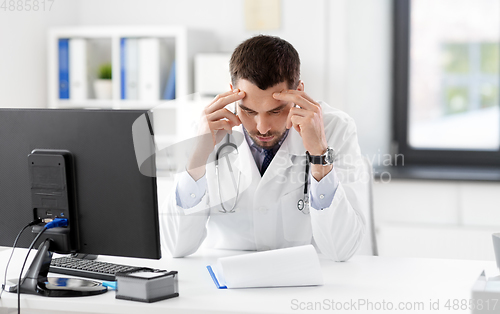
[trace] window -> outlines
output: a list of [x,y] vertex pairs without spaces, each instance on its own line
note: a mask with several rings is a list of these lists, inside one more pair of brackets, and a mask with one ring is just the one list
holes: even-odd
[[405,164],[448,165],[500,165],[500,126],[499,103],[500,47],[500,0],[394,0],[394,130],[394,139],[398,145],[398,154],[403,155]]

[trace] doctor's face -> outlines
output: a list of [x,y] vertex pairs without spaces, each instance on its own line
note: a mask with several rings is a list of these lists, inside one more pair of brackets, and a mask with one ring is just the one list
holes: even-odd
[[[245,97],[237,102],[237,114],[243,125],[254,142],[259,146],[263,148],[268,149],[277,144],[285,134],[287,117],[290,109],[293,107],[293,103],[284,102],[273,98],[273,93],[280,92],[288,89],[287,83],[283,82],[267,89],[263,90],[247,80],[243,79],[239,79],[233,88],[237,88],[245,92]],[[302,91],[303,85],[302,81],[297,89]]]

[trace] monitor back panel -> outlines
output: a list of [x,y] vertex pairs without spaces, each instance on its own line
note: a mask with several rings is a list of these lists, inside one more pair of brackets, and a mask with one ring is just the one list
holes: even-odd
[[[81,253],[151,258],[160,258],[160,248],[156,178],[142,175],[139,170],[135,156],[132,134],[132,123],[146,111],[124,110],[67,110],[45,109],[0,109],[0,246],[11,246],[19,230],[33,219],[27,155],[34,149],[67,149],[73,154],[75,166],[78,215]],[[29,229],[20,241],[20,247],[28,247],[33,238]]]

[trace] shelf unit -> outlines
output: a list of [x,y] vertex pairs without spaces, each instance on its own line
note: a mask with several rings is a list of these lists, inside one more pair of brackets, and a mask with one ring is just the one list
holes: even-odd
[[[157,38],[168,41],[175,56],[176,68],[176,97],[181,97],[193,93],[194,72],[193,65],[194,54],[201,52],[214,52],[215,44],[210,33],[199,30],[194,30],[179,26],[77,26],[73,27],[67,27],[51,28],[48,33],[48,108],[92,108],[97,109],[101,108],[114,109],[149,109],[160,105],[164,108],[168,108],[168,100],[145,101],[141,100],[121,100],[120,51],[120,38]],[[112,100],[100,100],[91,98],[83,100],[59,99],[58,41],[63,38],[82,38],[99,43],[100,49],[109,50],[109,52],[99,54],[99,62],[106,61],[110,62],[112,66]],[[96,60],[89,60],[89,64],[96,63]]]

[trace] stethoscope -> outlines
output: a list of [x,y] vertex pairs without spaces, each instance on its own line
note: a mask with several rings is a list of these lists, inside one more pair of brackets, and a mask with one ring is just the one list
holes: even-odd
[[[215,171],[217,179],[218,191],[220,201],[221,205],[219,212],[224,213],[234,213],[237,200],[239,195],[239,191],[240,177],[241,173],[238,174],[237,183],[234,177],[234,173],[227,153],[225,156],[228,167],[231,174],[231,178],[236,189],[236,195],[233,203],[230,209],[226,209],[223,201],[222,201],[220,181],[219,165],[219,161],[221,154],[224,149],[229,147],[233,149],[238,153],[237,146],[233,143],[230,142],[230,134],[227,134],[226,138],[226,142],[221,145],[216,152],[215,159]],[[310,162],[306,155],[305,175],[304,180],[304,194],[303,198],[298,200],[297,205],[297,209],[304,214],[309,214],[309,197],[308,192],[309,180],[309,174]]]
[[303,199],[299,199],[297,203],[297,207],[299,211],[300,211],[304,214],[309,214],[309,197],[308,193],[309,179],[309,174],[310,162],[308,157],[306,156],[305,174],[304,181],[304,194]]
[[221,209],[220,212],[225,213],[235,213],[234,209],[236,204],[239,193],[240,176],[241,174],[239,171],[238,175],[237,184],[234,177],[234,173],[231,164],[229,160],[228,154],[225,154],[226,162],[228,166],[233,184],[236,188],[236,195],[233,204],[229,210],[226,209],[222,200],[221,191],[220,181],[219,166],[219,161],[221,153],[225,148],[229,147],[233,149],[238,153],[237,146],[233,143],[230,142],[230,134],[227,134],[226,138],[226,142],[221,145],[218,149],[216,153],[215,160],[215,171],[217,178],[218,188],[218,192],[221,205]]

